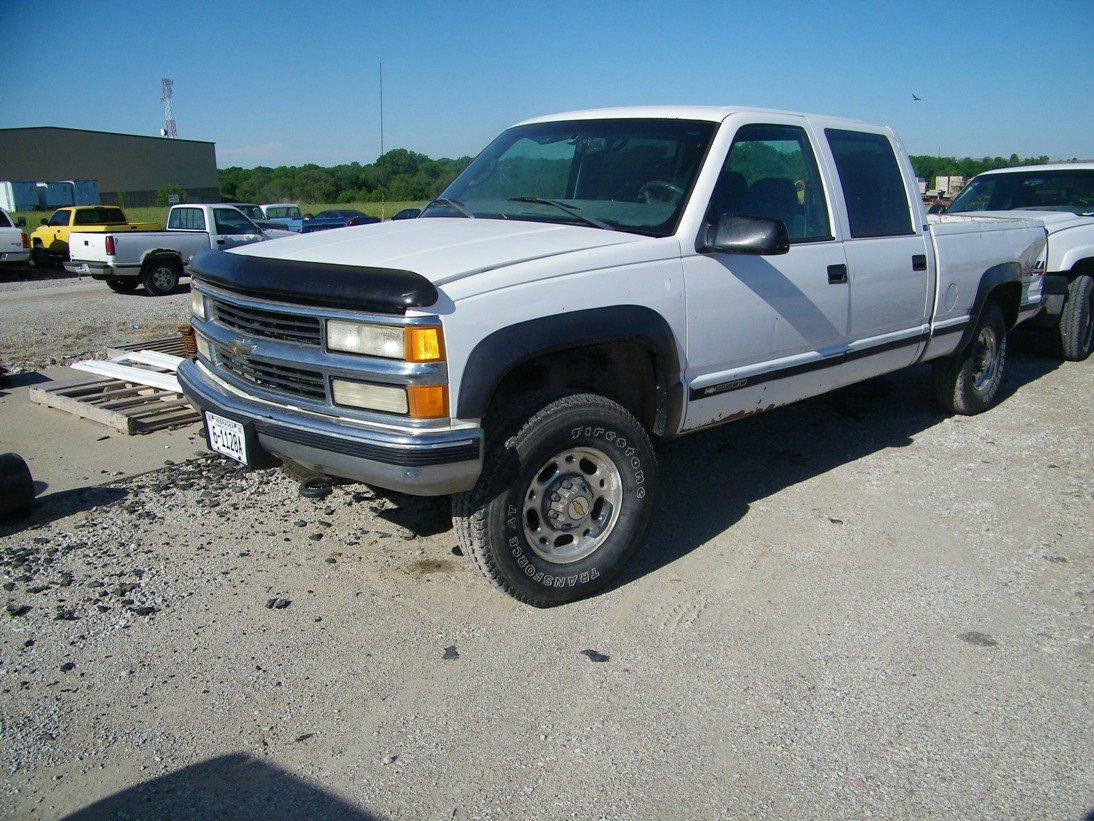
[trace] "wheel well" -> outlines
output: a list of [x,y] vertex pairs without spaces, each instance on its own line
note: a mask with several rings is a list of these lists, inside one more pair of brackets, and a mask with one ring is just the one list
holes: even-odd
[[142,263],[142,272],[146,271],[154,264],[160,262],[171,262],[181,275],[182,272],[182,262],[181,258],[178,254],[167,252],[153,252],[147,255]]
[[1083,275],[1094,276],[1094,257],[1089,257],[1077,261],[1068,272],[1069,280]]
[[1003,311],[1006,322],[1006,326],[1008,330],[1018,322],[1019,309],[1021,301],[1021,283],[1012,281],[1008,281],[1000,284],[991,291],[986,301],[993,301],[999,304]]
[[527,360],[513,367],[501,380],[490,399],[486,418],[492,418],[523,396],[546,389],[577,389],[605,396],[621,405],[634,415],[647,431],[654,432],[657,427],[663,392],[658,390],[655,354],[646,346],[636,341],[614,341],[561,350]]
[[43,243],[41,239],[39,238],[34,238],[32,241],[32,246],[35,247],[42,247]]

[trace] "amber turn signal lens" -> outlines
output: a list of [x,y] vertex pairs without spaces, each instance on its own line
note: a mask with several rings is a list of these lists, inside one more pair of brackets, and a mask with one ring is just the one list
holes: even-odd
[[442,328],[433,326],[407,326],[405,330],[405,360],[412,362],[426,362],[443,360],[445,355]]
[[407,388],[407,392],[409,407],[409,417],[419,419],[429,419],[442,418],[448,415],[448,404],[447,389],[446,385],[412,385]]

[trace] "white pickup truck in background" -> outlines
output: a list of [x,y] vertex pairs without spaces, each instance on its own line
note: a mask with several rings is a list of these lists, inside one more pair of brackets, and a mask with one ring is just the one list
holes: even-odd
[[16,225],[15,221],[7,211],[0,207],[0,264],[17,263],[25,263],[29,260],[30,254],[29,238],[22,226]]
[[1059,353],[1065,360],[1078,361],[1086,359],[1094,346],[1094,162],[1017,167],[986,172],[973,178],[944,213],[1036,219],[1045,225],[1048,235],[1044,282],[1044,309],[1031,324],[1056,330]]
[[72,232],[69,238],[70,260],[63,265],[67,271],[105,281],[118,294],[132,292],[141,284],[150,295],[165,295],[175,290],[186,266],[197,253],[211,249],[225,249],[280,237],[297,236],[292,231],[261,228],[235,207],[221,204],[181,204],[170,207],[166,230],[125,232],[116,234]]
[[465,552],[498,589],[539,607],[569,602],[606,588],[638,548],[655,503],[658,472],[654,444],[927,361],[934,362],[934,396],[947,411],[968,415],[989,409],[1000,395],[1010,328],[1040,311],[1045,227],[1032,220],[924,215],[910,160],[891,128],[838,118],[749,108],[643,107],[574,112],[524,121],[501,134],[416,219],[307,234],[269,244],[200,254],[190,265],[198,358],[182,362],[176,375],[187,397],[203,411],[210,447],[248,465],[270,464],[271,456],[319,472],[419,495],[454,494],[454,523]]

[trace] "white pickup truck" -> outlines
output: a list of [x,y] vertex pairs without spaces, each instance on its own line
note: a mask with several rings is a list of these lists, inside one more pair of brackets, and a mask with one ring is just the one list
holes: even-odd
[[19,226],[7,211],[0,208],[0,264],[15,263],[26,263],[30,257],[30,249],[28,235],[20,224]]
[[178,368],[179,383],[204,416],[209,447],[248,465],[287,463],[412,494],[452,494],[455,526],[465,552],[499,589],[537,607],[563,603],[605,589],[639,546],[654,504],[658,472],[654,444],[925,361],[934,361],[934,393],[948,411],[970,415],[988,409],[999,395],[1010,328],[1040,310],[1045,228],[1032,220],[924,216],[912,167],[896,135],[886,127],[831,117],[744,108],[651,107],[576,112],[529,120],[504,131],[417,219],[333,230],[194,258],[190,266],[198,357]]
[[104,281],[116,293],[129,293],[142,284],[149,295],[160,296],[174,291],[190,260],[198,253],[214,248],[229,248],[275,238],[297,236],[289,230],[262,229],[235,207],[219,204],[181,204],[170,207],[166,230],[113,233],[72,232],[69,237],[69,261],[63,264],[66,270]]
[[1048,245],[1044,283],[1044,309],[1031,324],[1056,330],[1060,355],[1066,360],[1081,361],[1090,355],[1094,341],[1094,163],[1061,163],[1048,165],[1018,167],[986,172],[974,178],[946,210],[947,214],[970,213],[991,216],[1037,219],[1045,225],[1048,232]]

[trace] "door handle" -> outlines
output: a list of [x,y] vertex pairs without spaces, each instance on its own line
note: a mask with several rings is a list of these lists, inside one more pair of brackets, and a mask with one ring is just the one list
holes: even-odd
[[913,271],[923,271],[927,270],[927,258],[925,254],[920,254],[912,256],[912,267]]
[[836,264],[827,266],[828,283],[832,284],[840,284],[848,282],[848,270],[846,264]]

